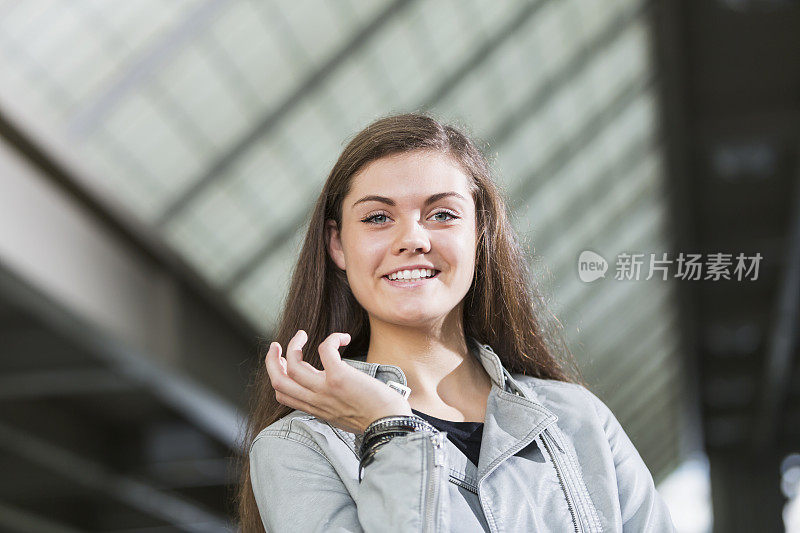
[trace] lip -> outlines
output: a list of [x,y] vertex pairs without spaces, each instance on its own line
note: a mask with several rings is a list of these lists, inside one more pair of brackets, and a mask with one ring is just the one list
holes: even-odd
[[419,287],[425,285],[430,282],[438,278],[441,271],[437,271],[432,277],[428,278],[422,278],[417,280],[411,281],[406,281],[392,280],[388,278],[388,275],[382,277],[383,280],[387,281],[391,286],[401,288],[410,288]]

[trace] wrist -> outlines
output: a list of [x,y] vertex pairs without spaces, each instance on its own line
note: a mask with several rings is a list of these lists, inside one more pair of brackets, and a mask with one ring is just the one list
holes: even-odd
[[384,408],[374,412],[368,417],[368,421],[362,432],[373,423],[379,419],[391,416],[413,416],[413,413],[409,403],[404,399],[401,398],[401,402],[397,402],[387,406]]
[[428,431],[438,434],[438,430],[422,417],[412,414],[410,415],[390,415],[377,419],[367,427],[362,439],[359,454],[360,459],[359,468],[359,483],[362,478],[361,473],[363,468],[370,464],[374,457],[376,451],[395,437],[421,431]]

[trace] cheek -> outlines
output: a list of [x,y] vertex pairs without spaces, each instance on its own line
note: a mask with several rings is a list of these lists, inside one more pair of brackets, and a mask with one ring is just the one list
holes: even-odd
[[474,265],[477,251],[476,238],[474,234],[467,231],[454,236],[453,238],[442,244],[446,250],[447,257],[450,258],[458,264],[459,268],[469,269]]
[[348,280],[352,286],[364,285],[373,281],[377,278],[380,273],[383,262],[384,248],[380,240],[372,236],[362,234],[351,236],[345,249],[345,254],[347,269]]

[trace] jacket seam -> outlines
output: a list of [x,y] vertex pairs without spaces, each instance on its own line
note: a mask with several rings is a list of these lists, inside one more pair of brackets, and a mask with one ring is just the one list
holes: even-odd
[[[610,441],[606,432],[605,425],[600,414],[596,400],[596,399],[590,391],[584,387],[580,387],[581,392],[584,394],[592,406],[594,410],[596,417],[600,421],[605,438],[610,451],[612,454]],[[595,506],[593,504],[593,517],[597,525],[602,529],[601,522]],[[588,493],[588,486],[587,488],[587,495],[591,502],[591,494]],[[614,461],[615,470],[616,468],[616,461]]]
[[[601,418],[599,411],[598,411],[596,403],[591,393],[587,389],[583,388],[582,387],[582,391],[587,398],[591,404],[598,419],[602,421]],[[603,429],[605,435],[605,426]]]
[[422,474],[421,479],[421,484],[419,492],[419,502],[421,531],[426,531],[426,526],[425,522],[427,515],[425,506],[426,502],[426,487],[428,478],[428,474],[426,466],[426,447],[425,443],[422,443],[421,450],[421,470]]
[[499,393],[507,396],[507,399],[517,404],[529,406],[535,409],[541,413],[553,416],[556,416],[545,408],[528,398],[522,398],[512,393],[508,392],[504,390],[500,390]]
[[[578,501],[577,502],[584,510],[584,514],[589,521],[590,529],[597,527],[602,531],[602,527],[593,501],[584,480],[580,466],[572,451],[563,437],[563,433],[557,425],[554,434],[557,446],[562,448],[572,475],[567,476],[567,482],[573,489]],[[579,390],[591,400],[591,395],[588,390],[583,386],[578,384],[563,382],[537,384],[542,388],[549,386],[565,389]],[[528,385],[532,389],[536,387],[537,383],[523,382],[524,385]],[[591,402],[597,416],[597,406]]]
[[498,530],[497,522],[494,516],[494,514],[493,510],[491,506],[487,506],[485,511],[488,511],[487,521],[490,525],[490,529],[494,531]]
[[582,391],[588,391],[585,387],[576,383],[553,380],[546,380],[523,374],[521,376],[528,379],[517,379],[515,380],[533,388],[543,388],[552,387],[574,389],[578,389]]
[[582,488],[583,496],[585,499],[589,511],[590,517],[598,531],[603,531],[597,511],[596,506],[593,501],[588,487],[586,484],[582,474],[582,470],[576,458],[570,449],[568,455],[573,463],[575,471],[577,472],[578,478]]
[[595,526],[601,529],[599,517],[596,508],[582,474],[582,470],[570,444],[567,439],[562,435],[558,436],[564,441],[564,446],[566,450],[568,459],[573,464],[573,470],[577,473],[578,481],[580,484],[582,497],[586,500],[584,503],[588,508],[590,518],[594,523]]
[[572,473],[577,475],[577,479],[571,479],[569,480],[580,500],[580,504],[584,509],[588,519],[589,519],[591,528],[600,527],[599,518],[596,513],[596,508],[583,478],[580,466],[572,450],[568,441],[564,436],[560,428],[554,431],[554,436],[562,443],[558,444],[563,448],[564,453],[571,469]]
[[[589,401],[593,408],[596,416],[601,425],[609,450],[613,453],[611,442],[608,434],[606,430],[606,422],[598,409],[597,400],[593,395],[588,389],[582,387],[581,389],[582,391]],[[614,462],[616,468],[616,459]]]
[[356,459],[360,459],[359,455],[355,448],[355,446],[350,444],[341,433],[340,430],[326,421],[325,422],[332,430],[336,435],[356,457]]
[[281,429],[268,429],[262,431],[254,440],[250,448],[252,452],[252,448],[259,439],[267,437],[272,437],[282,439],[291,440],[300,444],[312,450],[324,458],[329,465],[335,470],[335,468],[332,462],[320,447],[310,438],[296,431],[285,431]]
[[[582,470],[578,461],[568,444],[568,439],[564,438],[563,433],[558,427],[558,445],[564,449],[565,455],[570,465],[573,472],[577,474],[577,479],[571,479],[570,484],[574,487],[583,507],[586,509],[589,519],[595,527],[602,529],[601,523],[595,506],[582,474]],[[547,386],[551,385],[561,388],[567,388],[580,391],[590,402],[597,418],[600,419],[599,412],[590,392],[587,388],[578,384],[558,382],[556,383],[549,383],[541,386]],[[603,432],[608,442],[608,439],[604,428]],[[581,485],[576,486],[577,482]]]

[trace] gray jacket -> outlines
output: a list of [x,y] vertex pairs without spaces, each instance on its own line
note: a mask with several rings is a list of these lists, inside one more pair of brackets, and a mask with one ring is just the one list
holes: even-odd
[[[250,448],[251,485],[267,532],[357,531],[376,532],[414,531],[569,532],[674,532],[668,509],[656,491],[650,472],[611,411],[601,400],[580,385],[508,373],[491,348],[468,339],[493,382],[487,404],[478,467],[446,438],[446,432],[419,432],[394,438],[378,450],[372,463],[364,469],[362,483],[358,482],[358,453],[361,435],[346,432],[297,409],[260,432]],[[365,362],[363,358],[342,360],[384,382],[391,380],[407,384],[402,370],[397,366]]]

